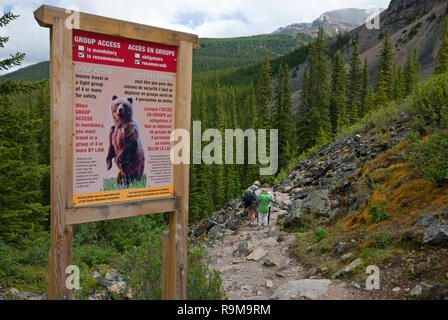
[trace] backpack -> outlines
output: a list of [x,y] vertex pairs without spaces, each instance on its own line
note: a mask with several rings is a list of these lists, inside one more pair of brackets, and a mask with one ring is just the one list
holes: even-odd
[[253,192],[251,193],[248,191],[244,192],[243,201],[245,205],[245,207],[249,207],[252,202],[256,200],[254,195]]

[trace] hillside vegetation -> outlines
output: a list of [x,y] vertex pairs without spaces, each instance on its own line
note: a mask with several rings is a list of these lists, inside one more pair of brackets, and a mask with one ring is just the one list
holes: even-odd
[[275,58],[282,56],[299,47],[306,44],[310,41],[311,37],[303,34],[298,34],[294,36],[279,34],[272,34],[270,35],[260,35],[248,37],[228,38],[204,38],[200,39],[200,48],[194,52],[193,59],[193,72],[195,73],[232,68],[257,64],[266,51],[271,58]]
[[[282,56],[300,47],[309,43],[311,37],[303,34],[299,34],[292,36],[281,34],[273,35],[260,35],[248,37],[226,38],[204,38],[200,39],[200,48],[193,53],[193,72],[196,73],[233,68],[244,66],[254,65],[258,63],[266,51],[270,57],[275,58]],[[25,67],[13,72],[0,76],[0,80],[33,81],[43,80],[49,78],[49,61],[46,61]]]

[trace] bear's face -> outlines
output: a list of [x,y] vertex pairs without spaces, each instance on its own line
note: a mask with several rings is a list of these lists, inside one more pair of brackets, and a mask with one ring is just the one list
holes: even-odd
[[118,125],[131,121],[133,118],[133,111],[132,102],[133,102],[132,98],[128,98],[127,100],[123,99],[120,99],[116,96],[114,96],[112,101],[111,108],[112,115],[114,122]]

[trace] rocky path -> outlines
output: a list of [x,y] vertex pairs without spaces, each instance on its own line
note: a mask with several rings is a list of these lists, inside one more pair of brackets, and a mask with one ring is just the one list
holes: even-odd
[[297,260],[289,256],[289,247],[295,242],[295,235],[280,231],[276,222],[279,215],[287,212],[277,208],[276,203],[289,200],[288,194],[276,192],[276,198],[271,215],[270,227],[261,230],[257,227],[249,227],[247,222],[234,232],[227,230],[221,240],[217,241],[209,250],[209,255],[211,259],[211,268],[222,271],[223,284],[229,299],[244,300],[278,299],[283,300],[314,299],[312,300],[327,299],[337,300],[344,299],[368,299],[368,292],[347,287],[345,283],[333,283],[331,280],[320,278],[315,269],[309,270],[304,269]]

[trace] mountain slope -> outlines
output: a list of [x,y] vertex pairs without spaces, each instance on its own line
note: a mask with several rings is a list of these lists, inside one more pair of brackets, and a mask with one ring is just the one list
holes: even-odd
[[303,34],[297,34],[293,36],[282,34],[269,34],[267,35],[259,35],[248,37],[226,38],[206,38],[200,39],[200,48],[194,52],[193,59],[193,72],[200,72],[232,68],[256,64],[260,61],[264,53],[265,49],[271,58],[275,58],[284,55],[298,47],[307,43],[311,40],[310,36]]
[[[367,58],[369,65],[371,74],[374,74],[378,68],[378,61],[377,56],[381,47],[382,36],[387,28],[390,34],[392,43],[394,43],[395,59],[395,63],[399,63],[403,65],[406,61],[411,48],[418,48],[418,54],[421,67],[421,75],[425,77],[431,74],[434,66],[434,62],[440,43],[439,39],[444,17],[448,12],[448,3],[444,0],[392,0],[387,10],[383,11],[380,17],[381,26],[381,30],[369,30],[363,25],[352,31],[350,34],[351,39],[357,39],[362,59]],[[352,48],[345,49],[345,55],[348,60]]]
[[49,77],[49,61],[46,61],[28,66],[6,74],[1,76],[0,75],[0,80],[15,80],[32,81],[36,81],[50,78]]
[[366,19],[372,14],[369,10],[365,9],[348,8],[346,9],[342,9],[326,12],[311,23],[296,23],[278,29],[273,32],[275,34],[285,34],[294,35],[298,33],[303,33],[314,37],[317,36],[318,29],[320,25],[324,27],[325,32],[329,35],[350,31],[365,23]]
[[[193,72],[196,73],[252,65],[258,63],[266,50],[270,57],[274,58],[282,56],[307,43],[311,40],[310,36],[303,34],[297,34],[293,36],[282,34],[269,34],[249,37],[225,38],[206,38],[200,39],[200,47],[193,55]],[[0,76],[0,80],[6,79],[15,80],[33,81],[49,78],[49,62],[45,61],[40,63],[25,67],[13,72]]]

